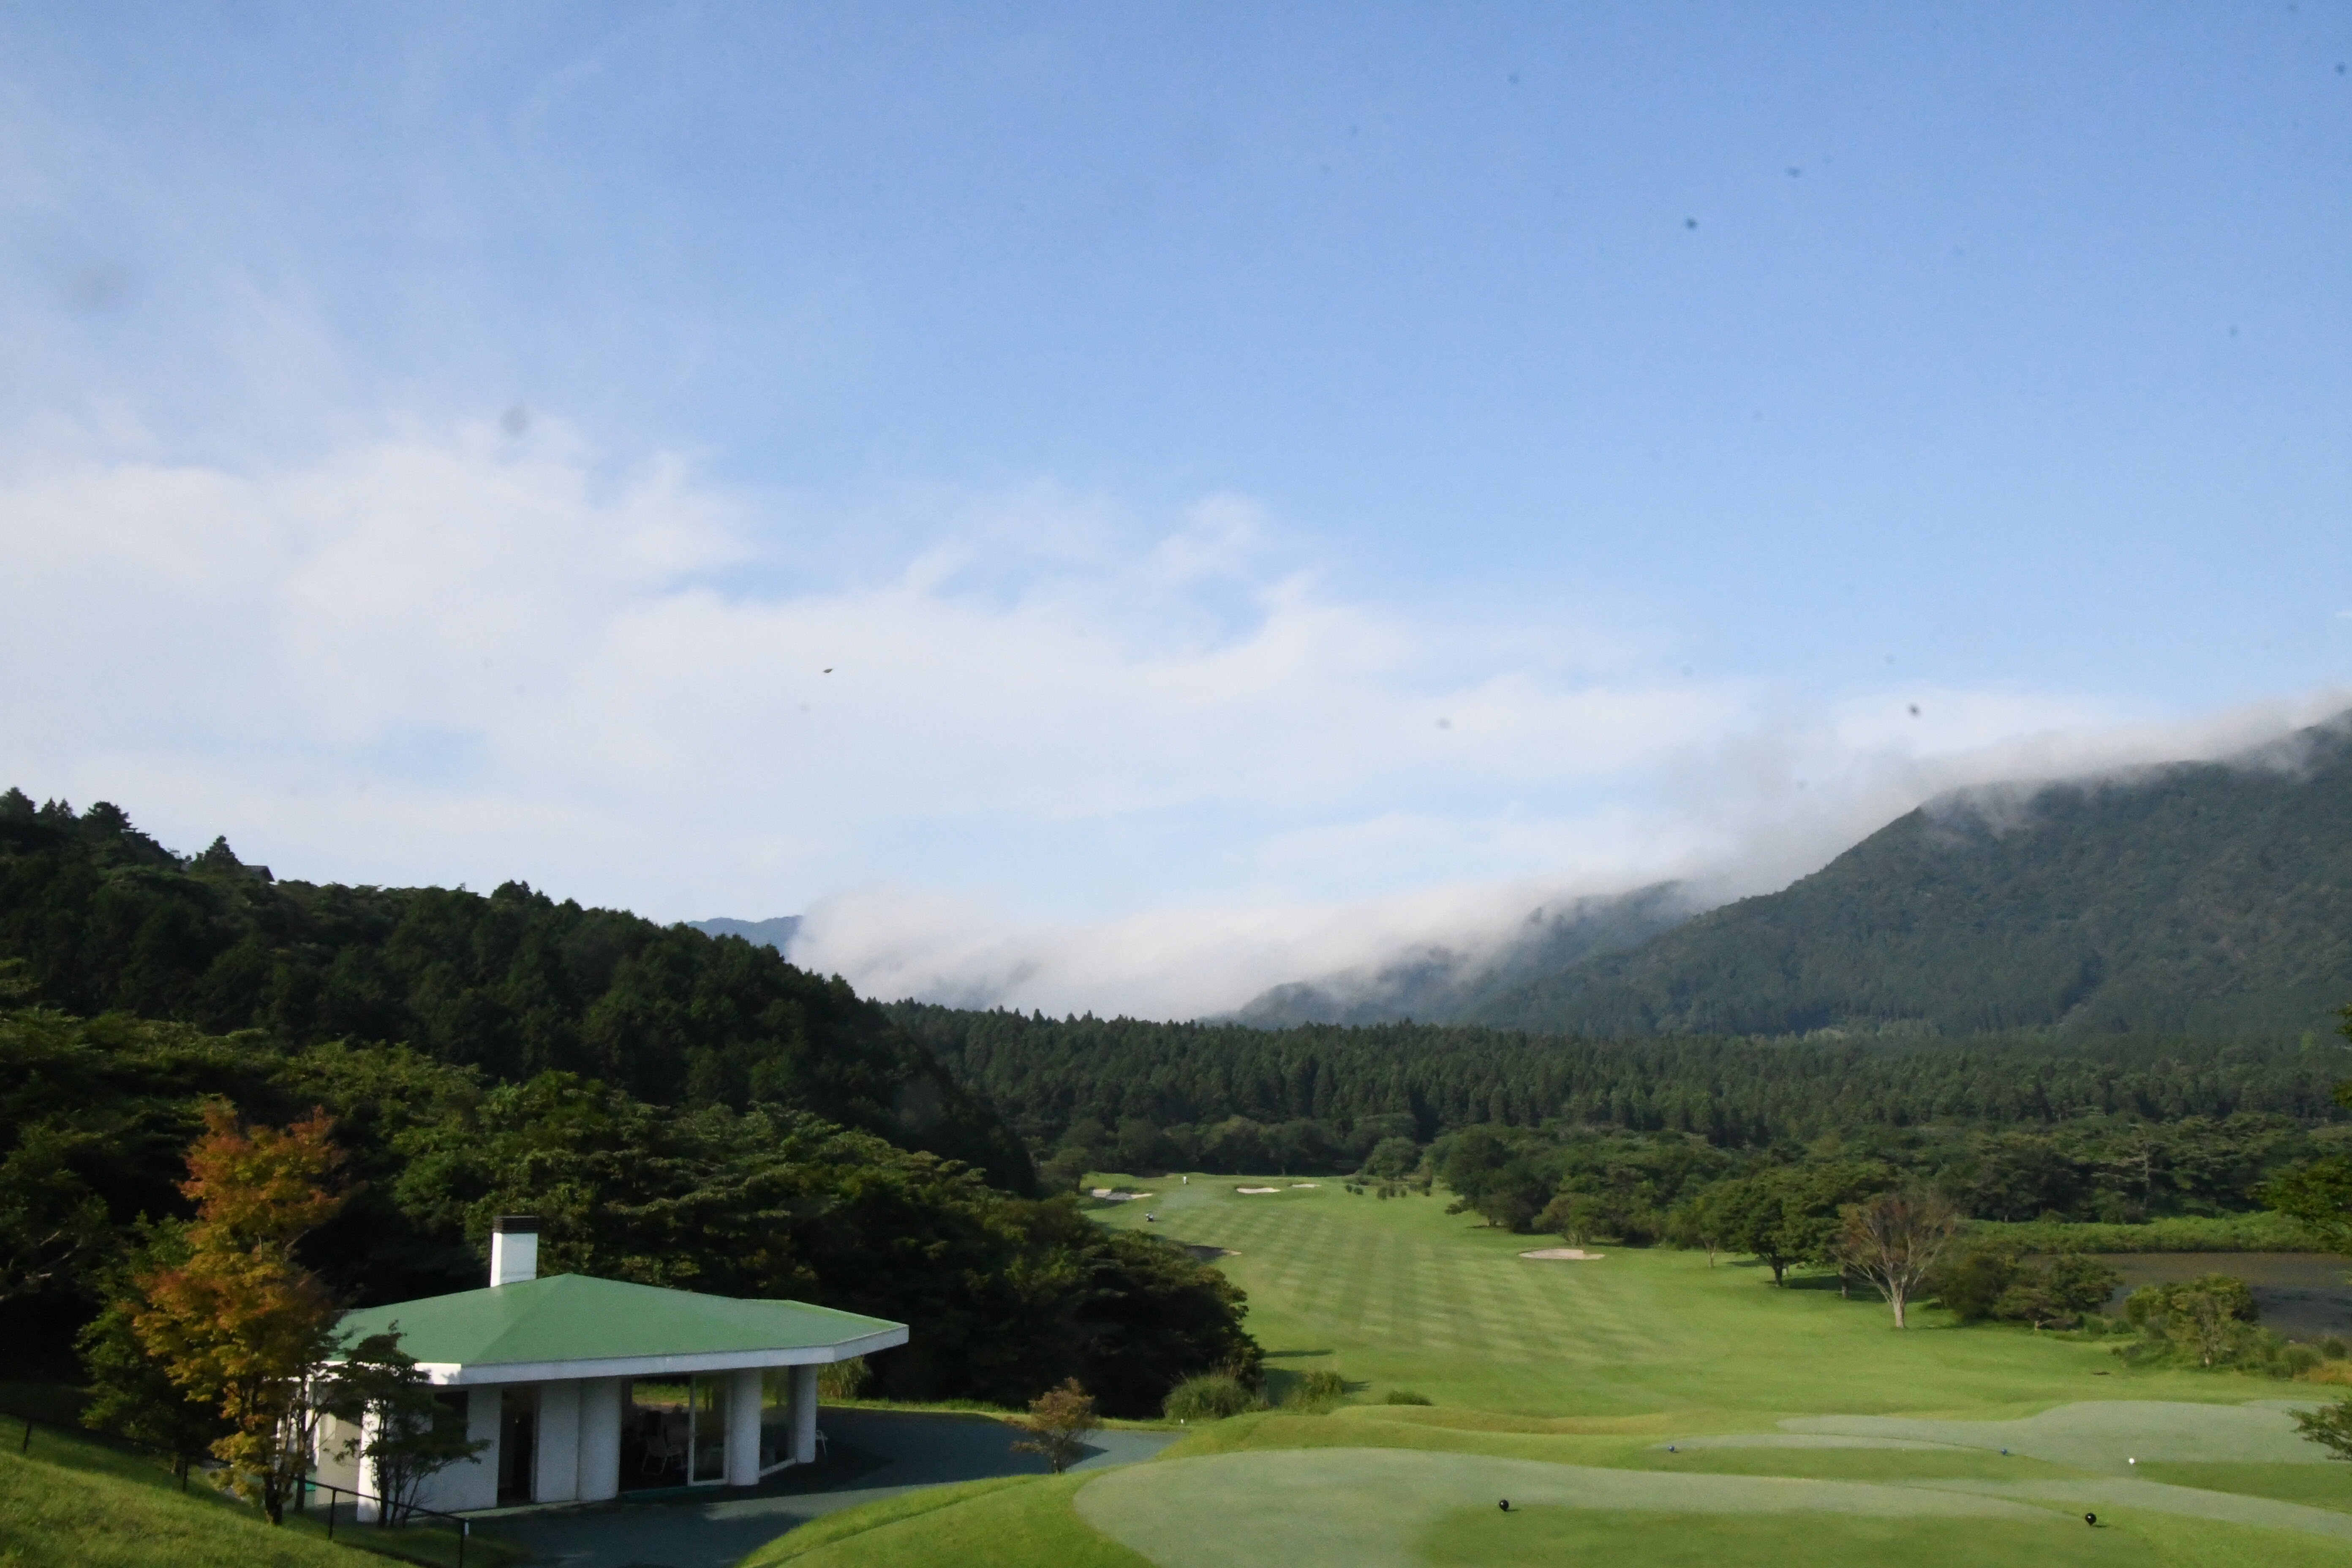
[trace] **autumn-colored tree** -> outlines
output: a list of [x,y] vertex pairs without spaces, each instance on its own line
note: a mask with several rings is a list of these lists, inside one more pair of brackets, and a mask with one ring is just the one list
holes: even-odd
[[183,1192],[197,1205],[197,1217],[185,1229],[185,1258],[139,1276],[131,1328],[145,1349],[191,1396],[216,1405],[230,1430],[211,1446],[238,1494],[259,1503],[274,1524],[309,1470],[322,1386],[318,1372],[334,1346],[335,1305],[324,1287],[293,1257],[297,1241],[340,1209],[347,1199],[337,1180],[341,1153],[330,1140],[331,1121],[322,1110],[286,1129],[242,1128],[230,1106],[216,1103],[205,1110],[205,1131],[190,1147]]
[[1833,1255],[1841,1267],[1867,1279],[1889,1303],[1897,1330],[1906,1327],[1906,1303],[1932,1274],[1944,1251],[1960,1227],[1960,1215],[1940,1194],[1932,1191],[1883,1194],[1864,1203],[1844,1205]]
[[1015,1423],[1031,1435],[1012,1446],[1015,1452],[1035,1453],[1045,1458],[1055,1474],[1062,1474],[1084,1454],[1083,1435],[1100,1426],[1092,1398],[1074,1377],[1032,1400],[1029,1414]]
[[191,1468],[226,1430],[215,1401],[196,1397],[173,1379],[166,1365],[147,1352],[133,1325],[144,1304],[134,1281],[164,1268],[187,1261],[186,1226],[174,1219],[152,1221],[142,1218],[133,1244],[100,1277],[107,1304],[76,1338],[89,1378],[89,1399],[81,1413],[82,1425],[169,1452],[175,1476],[184,1491]]

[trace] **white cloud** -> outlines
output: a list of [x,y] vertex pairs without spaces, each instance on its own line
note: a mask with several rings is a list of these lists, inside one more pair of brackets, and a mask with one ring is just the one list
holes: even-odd
[[1892,689],[1824,704],[1746,682],[1687,680],[1594,616],[1507,626],[1342,600],[1247,498],[1215,494],[1155,529],[1106,500],[1041,487],[999,497],[760,502],[719,492],[674,458],[615,472],[556,421],[515,440],[495,427],[391,433],[295,468],[247,469],[88,455],[99,436],[0,451],[0,559],[10,605],[0,643],[12,695],[10,782],[82,801],[109,796],[184,849],[226,831],[243,853],[312,879],[487,885],[509,877],[666,918],[810,911],[801,957],[877,993],[1168,1015],[1222,1009],[1263,988],[1427,941],[1491,941],[1544,899],[1682,876],[1727,896],[1779,884],[1931,794],[1963,783],[2220,751],[2318,712],[2326,698],[2168,727],[2069,694]]

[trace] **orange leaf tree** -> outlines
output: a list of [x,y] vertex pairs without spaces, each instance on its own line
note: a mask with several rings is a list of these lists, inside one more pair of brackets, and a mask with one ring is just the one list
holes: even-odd
[[1028,1415],[1014,1422],[1030,1435],[1012,1445],[1014,1451],[1034,1453],[1044,1457],[1057,1476],[1085,1454],[1084,1436],[1100,1426],[1093,1399],[1074,1377],[1032,1400]]
[[322,1110],[284,1130],[241,1127],[231,1107],[215,1103],[205,1111],[205,1130],[189,1149],[184,1193],[197,1204],[197,1218],[187,1227],[185,1260],[141,1276],[136,1282],[143,1301],[131,1319],[138,1340],[191,1396],[216,1404],[230,1430],[212,1445],[236,1493],[260,1504],[275,1524],[310,1468],[322,1364],[334,1345],[335,1304],[326,1289],[293,1256],[298,1240],[341,1208],[347,1196],[337,1180],[342,1154],[329,1139],[331,1123]]

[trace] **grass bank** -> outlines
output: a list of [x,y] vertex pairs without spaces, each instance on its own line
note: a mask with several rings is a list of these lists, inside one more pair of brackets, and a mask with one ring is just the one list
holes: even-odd
[[[48,1564],[96,1564],[102,1568],[236,1568],[248,1564],[351,1568],[394,1560],[440,1565],[457,1562],[457,1536],[442,1526],[418,1526],[390,1531],[353,1524],[346,1514],[331,1541],[321,1520],[295,1514],[275,1528],[254,1508],[215,1490],[199,1477],[184,1491],[161,1461],[78,1434],[37,1426],[24,1453],[21,1425],[5,1423],[9,1439],[0,1447],[0,1564],[7,1568],[45,1568]],[[478,1528],[465,1551],[467,1568],[503,1568],[520,1560],[520,1552]]]

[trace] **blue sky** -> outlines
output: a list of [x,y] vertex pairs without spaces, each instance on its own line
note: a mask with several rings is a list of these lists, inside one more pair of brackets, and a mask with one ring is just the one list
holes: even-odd
[[225,830],[245,853],[320,879],[532,883],[667,918],[812,912],[810,959],[885,992],[1184,1012],[1411,940],[1468,939],[1548,896],[1684,874],[1739,892],[1784,880],[1939,787],[2217,749],[2352,701],[2352,6],[2242,7],[11,7],[0,23],[0,555],[19,605],[0,652],[20,705],[5,772],[35,794],[114,798],[184,849]]

